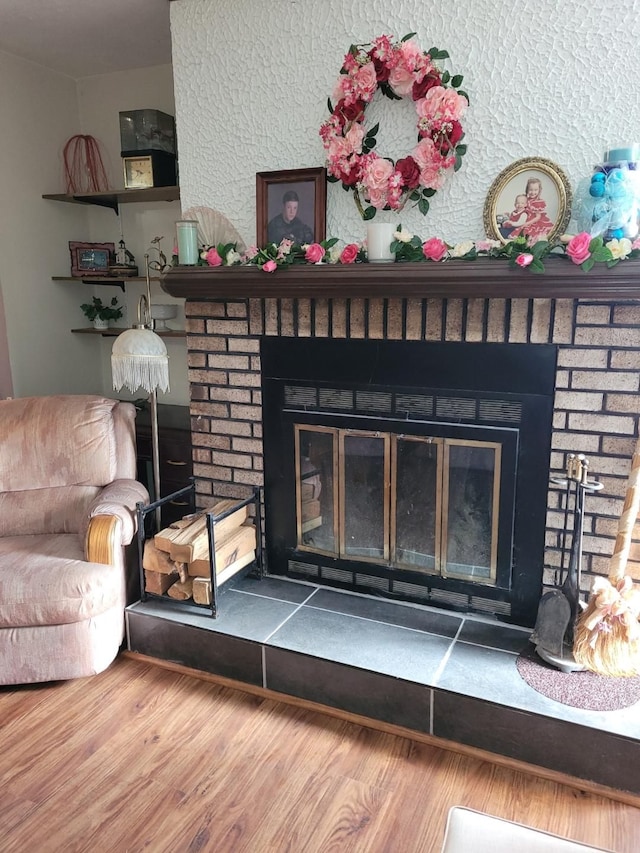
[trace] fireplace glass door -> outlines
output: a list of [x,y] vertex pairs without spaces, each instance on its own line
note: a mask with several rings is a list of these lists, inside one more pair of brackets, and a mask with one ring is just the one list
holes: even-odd
[[295,424],[295,447],[297,548],[350,560],[363,561],[445,577],[496,585],[498,545],[498,510],[500,499],[501,443],[418,436]]

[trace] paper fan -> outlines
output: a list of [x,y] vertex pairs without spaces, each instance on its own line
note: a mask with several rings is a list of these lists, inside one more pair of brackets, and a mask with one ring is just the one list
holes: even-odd
[[246,245],[234,225],[220,212],[210,208],[201,206],[189,208],[183,212],[183,219],[198,220],[198,240],[200,245],[215,246],[219,244],[236,243],[238,252],[242,253],[246,250]]

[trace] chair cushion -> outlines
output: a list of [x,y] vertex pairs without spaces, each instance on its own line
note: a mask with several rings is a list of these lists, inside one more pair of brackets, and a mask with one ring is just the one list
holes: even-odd
[[117,478],[116,437],[112,412],[118,401],[90,395],[58,395],[47,397],[34,397],[0,401],[0,492],[8,492],[74,485],[103,486]]
[[0,492],[0,536],[40,534],[45,533],[83,533],[82,525],[88,514],[90,505],[102,491],[98,486],[65,486],[54,488],[32,489],[10,492]]
[[117,606],[124,608],[126,601],[124,574],[122,564],[110,565],[87,562],[83,559],[83,546],[77,534],[12,536],[0,538],[0,628],[74,623],[95,616]]

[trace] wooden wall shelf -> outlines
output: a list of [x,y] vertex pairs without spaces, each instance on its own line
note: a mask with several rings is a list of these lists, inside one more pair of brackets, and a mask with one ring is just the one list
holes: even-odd
[[154,187],[142,189],[121,189],[112,191],[75,194],[43,194],[43,199],[79,204],[86,204],[110,208],[118,213],[119,204],[128,203],[165,201],[169,202],[179,200],[180,196],[180,186],[169,186],[167,187]]
[[466,262],[457,260],[441,263],[368,263],[349,265],[309,264],[280,268],[271,274],[255,266],[209,267],[176,266],[162,277],[162,288],[171,296],[189,299],[305,298],[577,298],[640,299],[640,260],[623,261],[611,268],[599,265],[587,273],[564,257],[545,258],[545,273],[537,274],[525,269],[513,269],[505,260],[481,259]]

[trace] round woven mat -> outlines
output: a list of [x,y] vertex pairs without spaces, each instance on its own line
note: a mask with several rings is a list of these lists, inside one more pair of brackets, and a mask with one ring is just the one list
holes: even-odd
[[535,690],[545,696],[563,704],[586,710],[599,711],[617,710],[631,706],[640,701],[640,676],[625,678],[604,676],[588,671],[564,673],[542,660],[531,645],[516,658],[516,666],[521,677]]

